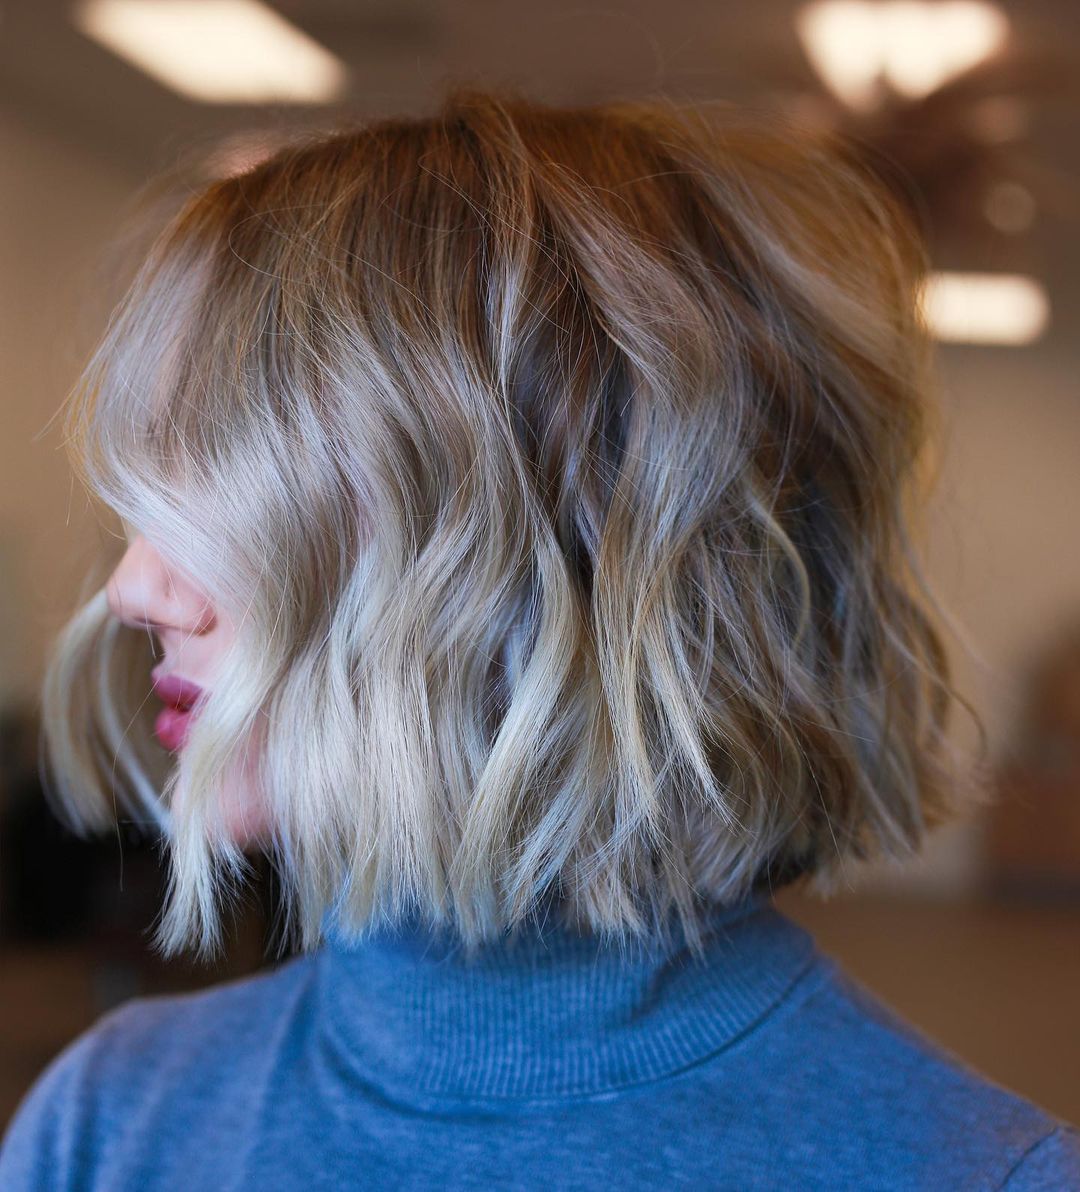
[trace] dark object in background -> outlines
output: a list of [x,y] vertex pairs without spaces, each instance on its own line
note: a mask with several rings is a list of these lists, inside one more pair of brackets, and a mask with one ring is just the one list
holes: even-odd
[[55,817],[47,804],[39,781],[27,776],[6,793],[4,813],[0,820],[0,941],[55,941],[140,929],[151,922],[164,893],[164,875],[154,848],[132,831],[119,824],[115,837],[84,840],[75,835]]
[[152,950],[150,938],[163,906],[168,879],[166,841],[131,822],[118,822],[110,833],[87,839],[77,836],[55,814],[46,797],[38,766],[39,718],[21,705],[0,711],[0,946],[50,944],[84,948],[98,959],[99,966],[125,970],[130,976],[118,984],[131,994],[158,989],[190,987],[253,971],[268,962],[284,959],[271,932],[279,895],[277,877],[265,856],[253,857],[254,877],[251,894],[236,911],[223,958],[201,963],[184,956],[166,961]]
[[23,707],[8,707],[0,717],[0,942],[46,942],[135,933],[150,925],[164,896],[165,874],[158,842],[149,839],[133,825],[118,824],[114,834],[86,840],[75,835],[54,813],[46,799],[37,766],[36,748],[38,721]]

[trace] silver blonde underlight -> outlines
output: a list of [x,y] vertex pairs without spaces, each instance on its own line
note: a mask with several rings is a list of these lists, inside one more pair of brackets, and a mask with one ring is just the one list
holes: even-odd
[[294,141],[246,173],[203,184],[158,238],[67,405],[65,427],[78,475],[97,497],[192,577],[240,629],[186,750],[184,788],[153,737],[147,635],[111,619],[100,587],[74,615],[53,651],[43,695],[50,793],[71,824],[92,832],[124,813],[166,833],[171,883],[155,942],[166,953],[220,948],[224,906],[250,875],[250,862],[221,822],[222,784],[229,765],[258,726],[260,783],[272,813],[271,857],[281,878],[286,935],[312,948],[331,903],[359,935],[415,909],[457,929],[469,947],[502,934],[547,900],[566,921],[612,940],[663,935],[674,920],[696,948],[703,905],[798,880],[826,895],[846,882],[852,860],[913,854],[927,831],[981,798],[981,786],[947,730],[954,702],[979,717],[952,685],[938,618],[947,617],[920,572],[911,530],[934,471],[930,352],[914,301],[924,252],[901,207],[843,145],[720,106],[658,101],[555,110],[513,95],[457,87],[431,118],[383,120]]

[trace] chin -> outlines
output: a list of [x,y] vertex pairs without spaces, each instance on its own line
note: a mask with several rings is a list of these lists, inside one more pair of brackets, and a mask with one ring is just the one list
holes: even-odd
[[245,852],[255,852],[265,849],[270,839],[272,826],[266,801],[259,788],[255,763],[257,746],[252,740],[231,766],[224,784],[222,812],[224,828],[228,837]]
[[261,852],[268,846],[271,835],[271,826],[259,800],[253,800],[252,802],[231,804],[224,809],[224,824],[227,836],[244,852]]

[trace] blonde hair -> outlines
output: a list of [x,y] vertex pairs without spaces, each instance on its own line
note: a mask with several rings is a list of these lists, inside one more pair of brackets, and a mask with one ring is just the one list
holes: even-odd
[[166,953],[220,948],[223,897],[238,893],[251,867],[218,815],[225,770],[260,722],[259,779],[275,823],[268,853],[280,877],[286,932],[304,950],[318,943],[328,907],[358,934],[412,910],[456,929],[469,948],[521,922],[549,897],[566,921],[606,936],[662,936],[673,915],[696,949],[704,906],[803,879],[827,894],[851,859],[912,854],[928,829],[959,810],[963,778],[945,730],[956,692],[908,531],[932,439],[928,347],[915,293],[925,265],[919,233],[849,145],[727,108],[657,99],[560,110],[511,94],[456,86],[431,117],[387,119],[299,138],[246,172],[201,186],[159,236],[72,396],[64,425],[82,481],[237,621],[237,638],[184,751],[191,779],[182,796],[149,727],[147,635],[111,619],[100,586],[61,633],[46,674],[44,728],[57,805],[80,831],[113,823],[115,800],[165,831],[170,863],[169,893],[154,943]]

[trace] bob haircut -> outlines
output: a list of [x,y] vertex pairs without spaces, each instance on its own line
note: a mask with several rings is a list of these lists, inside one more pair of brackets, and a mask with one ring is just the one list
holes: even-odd
[[697,951],[706,907],[803,879],[825,895],[843,883],[848,860],[911,855],[929,828],[960,811],[964,776],[946,730],[953,700],[979,716],[952,685],[934,597],[920,571],[909,526],[928,471],[930,351],[916,291],[927,264],[914,220],[849,143],[715,105],[661,99],[556,109],[512,93],[456,84],[429,118],[391,118],[300,135],[245,172],[204,182],[160,232],[67,403],[66,440],[84,484],[237,622],[238,632],[184,750],[184,767],[169,766],[148,716],[148,635],[109,616],[103,585],[73,614],[49,656],[43,722],[50,799],[79,832],[113,825],[120,804],[168,844],[170,883],[153,943],[166,954],[220,949],[223,899],[236,896],[253,869],[219,815],[225,770],[257,728],[259,781],[274,826],[265,851],[280,879],[282,924],[301,950],[317,945],[331,907],[355,936],[414,912],[456,929],[470,952],[544,907],[604,939],[666,938],[672,919]]

